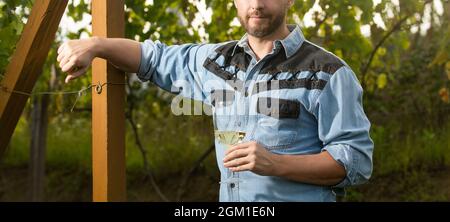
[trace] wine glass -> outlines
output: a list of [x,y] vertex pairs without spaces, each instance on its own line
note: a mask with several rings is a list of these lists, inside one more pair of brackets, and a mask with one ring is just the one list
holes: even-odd
[[[221,103],[217,103],[213,110],[213,116],[214,132],[215,138],[226,150],[237,144],[242,143],[244,138],[246,134],[240,127],[243,122],[243,117],[234,112],[230,109],[222,109]],[[231,185],[231,188],[238,186],[241,181],[238,174],[234,172],[227,168],[227,176],[226,180],[220,182],[220,184],[227,184]],[[232,192],[238,195],[238,188],[236,191]],[[236,111],[237,108],[233,105]],[[232,199],[236,199],[233,196]]]

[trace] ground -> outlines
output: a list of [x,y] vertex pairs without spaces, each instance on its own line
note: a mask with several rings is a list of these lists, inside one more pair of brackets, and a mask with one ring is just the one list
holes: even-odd
[[[339,201],[450,201],[450,168],[443,168],[431,170],[407,172],[372,178],[369,183],[353,188],[347,189],[347,196]],[[66,202],[79,201],[91,201],[91,176],[89,170],[73,168],[47,168],[46,193],[45,191],[46,201],[62,201]],[[0,167],[0,201],[27,201],[27,177],[28,169],[25,167]],[[219,185],[217,181],[218,173],[209,174],[200,168],[187,183],[181,201],[199,201],[214,202],[218,200],[218,193]],[[128,172],[127,179],[128,200],[136,202],[145,201],[162,201],[156,194],[149,179],[144,176],[143,172]],[[163,192],[171,200],[177,200],[177,195],[182,176],[179,173],[174,175],[158,176],[157,182]]]

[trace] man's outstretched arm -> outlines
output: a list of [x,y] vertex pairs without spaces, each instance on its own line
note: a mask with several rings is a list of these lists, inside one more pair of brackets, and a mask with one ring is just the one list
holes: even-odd
[[97,57],[105,59],[120,69],[126,72],[133,73],[138,72],[141,59],[141,52],[140,43],[129,39],[110,38],[92,37],[92,38],[80,40],[73,40],[65,42],[58,50],[58,55],[57,59],[63,72],[67,72],[69,74],[66,78],[66,83],[84,74],[92,63],[93,59]]

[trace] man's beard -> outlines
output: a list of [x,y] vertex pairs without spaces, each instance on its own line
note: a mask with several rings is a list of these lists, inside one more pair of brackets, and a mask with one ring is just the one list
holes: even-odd
[[[255,11],[249,15],[248,14],[244,17],[238,16],[238,18],[241,24],[245,29],[248,34],[256,37],[261,38],[272,34],[283,24],[285,17],[285,12],[280,13],[275,15],[266,14],[263,12],[259,11]],[[266,21],[261,25],[256,27],[252,26],[251,28],[249,22],[249,21],[252,16],[264,17]]]

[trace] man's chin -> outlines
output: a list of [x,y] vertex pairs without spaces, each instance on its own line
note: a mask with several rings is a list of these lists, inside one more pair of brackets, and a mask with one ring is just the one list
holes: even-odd
[[260,28],[256,29],[251,29],[247,30],[247,33],[253,36],[258,37],[264,37],[271,34],[272,33],[269,33],[268,29],[265,29]]

